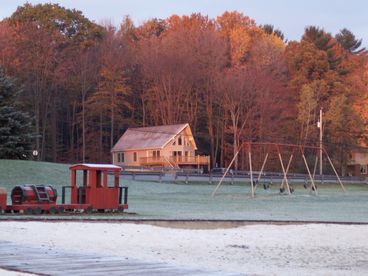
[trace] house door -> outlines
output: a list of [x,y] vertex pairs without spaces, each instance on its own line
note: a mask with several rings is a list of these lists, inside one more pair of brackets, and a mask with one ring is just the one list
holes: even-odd
[[173,155],[174,159],[176,162],[180,162],[181,161],[182,153],[181,151],[173,151]]

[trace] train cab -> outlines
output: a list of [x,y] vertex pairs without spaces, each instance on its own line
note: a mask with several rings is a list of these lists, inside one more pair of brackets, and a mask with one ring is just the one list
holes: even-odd
[[[75,164],[70,167],[71,173],[71,192],[71,204],[87,204],[91,205],[93,209],[102,210],[109,209],[113,210],[120,209],[128,209],[127,200],[127,187],[123,187],[119,186],[119,180],[121,167],[113,165],[97,164]],[[109,182],[109,174],[112,174],[114,180]],[[124,193],[124,203],[121,201]],[[81,178],[76,176],[81,173]],[[63,190],[63,202],[65,193]]]

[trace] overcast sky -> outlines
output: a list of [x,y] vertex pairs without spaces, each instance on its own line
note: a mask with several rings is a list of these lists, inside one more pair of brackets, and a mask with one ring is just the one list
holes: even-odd
[[125,15],[130,15],[137,25],[148,19],[153,18],[165,18],[173,14],[184,15],[188,15],[195,12],[199,12],[212,18],[222,14],[226,10],[230,11],[235,10],[239,11],[252,18],[259,24],[272,24],[277,28],[281,29],[289,40],[296,40],[300,39],[305,27],[309,25],[314,25],[322,27],[330,33],[335,34],[341,29],[345,27],[349,29],[359,38],[363,38],[363,44],[368,47],[368,1],[364,0],[283,0],[173,0],[64,0],[54,1],[30,0],[26,1],[20,0],[0,0],[0,18],[8,17],[15,11],[17,6],[22,5],[27,2],[35,4],[49,2],[58,3],[62,6],[69,8],[74,8],[82,11],[85,16],[98,23],[107,19],[111,19],[114,24],[117,26]]

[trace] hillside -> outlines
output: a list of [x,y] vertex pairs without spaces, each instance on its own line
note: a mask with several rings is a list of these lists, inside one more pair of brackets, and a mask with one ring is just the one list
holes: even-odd
[[0,159],[0,187],[5,187],[9,193],[14,185],[27,184],[48,184],[59,187],[65,185],[69,185],[70,179],[69,165],[46,162],[41,162],[21,160],[8,160]]

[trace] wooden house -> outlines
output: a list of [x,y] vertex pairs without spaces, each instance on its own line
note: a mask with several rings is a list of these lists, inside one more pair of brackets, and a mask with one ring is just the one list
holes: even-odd
[[353,176],[363,176],[368,177],[368,149],[366,148],[357,148],[359,149],[355,149],[350,152],[349,157],[347,164],[347,171],[348,175]]
[[210,161],[208,156],[204,156],[196,155],[197,147],[191,130],[189,124],[178,124],[174,125],[167,125],[150,127],[130,128],[125,132],[111,150],[113,159],[113,164],[123,166],[136,166],[159,167],[184,168],[198,168],[202,167],[209,168]]

